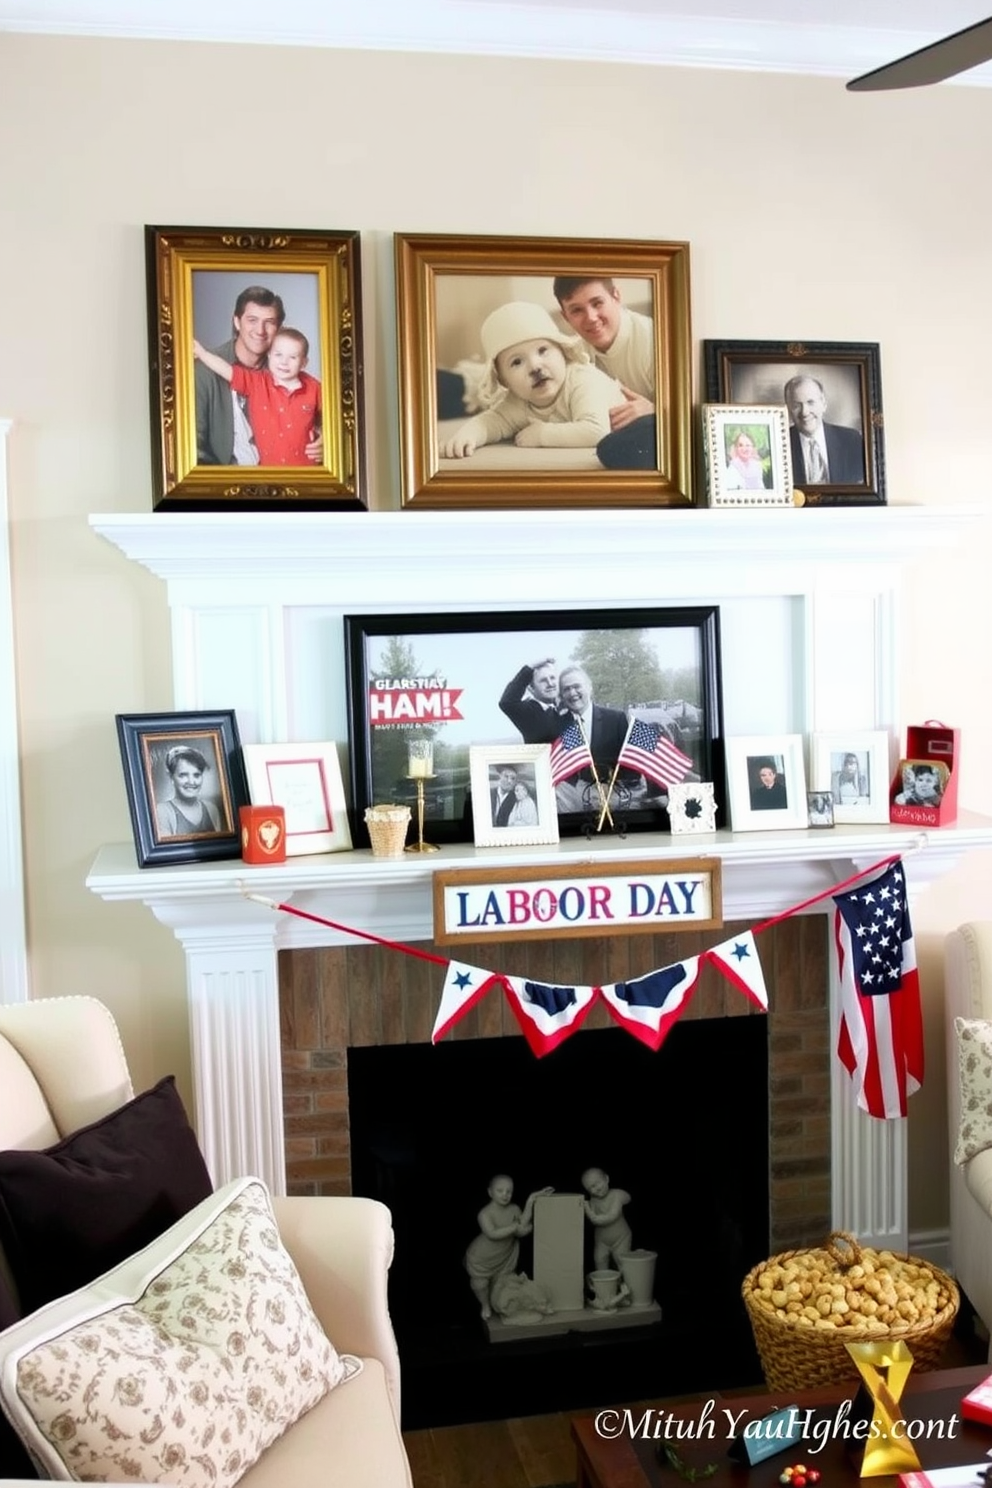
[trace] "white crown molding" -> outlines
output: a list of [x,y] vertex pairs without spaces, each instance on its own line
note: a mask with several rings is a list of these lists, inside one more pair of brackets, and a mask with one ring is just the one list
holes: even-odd
[[[277,8],[251,0],[236,6],[223,0],[146,0],[138,7],[130,0],[0,0],[0,31],[160,40],[176,40],[564,59],[791,73],[848,79],[906,54],[959,27],[952,20],[918,30],[905,15],[901,27],[871,25],[863,12],[857,24],[819,24],[793,19],[793,8],[779,0],[757,0],[755,18],[660,14],[629,0],[631,9],[597,7],[546,0],[505,4],[482,0],[427,0],[413,7],[407,0],[365,0],[361,7],[328,4],[326,0],[286,0]],[[960,75],[952,83],[969,86],[992,86],[992,64]]]

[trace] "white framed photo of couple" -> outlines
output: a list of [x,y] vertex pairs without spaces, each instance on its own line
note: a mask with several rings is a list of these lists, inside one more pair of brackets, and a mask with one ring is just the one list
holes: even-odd
[[304,230],[146,226],[145,231],[154,495],[159,510],[347,510],[364,508],[364,420],[362,400],[362,332],[359,235],[352,231],[329,233]]
[[816,732],[811,736],[809,770],[811,791],[830,791],[834,821],[840,824],[876,824],[889,822],[890,740],[887,731],[862,731],[849,729],[829,732]]
[[787,421],[784,407],[753,405],[744,406],[707,404],[702,409],[707,495],[708,505],[720,507],[780,506],[793,504],[793,486]]
[[643,241],[411,235],[395,235],[398,320],[403,505],[434,508],[692,506],[690,324],[687,244]]
[[559,841],[558,814],[551,774],[550,745],[472,745],[469,750],[473,835],[476,846],[510,846],[552,844]]

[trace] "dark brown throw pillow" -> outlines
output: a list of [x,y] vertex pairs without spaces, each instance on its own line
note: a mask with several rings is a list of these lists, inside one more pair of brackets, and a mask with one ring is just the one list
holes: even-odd
[[19,1295],[21,1316],[89,1282],[153,1240],[212,1192],[211,1179],[171,1075],[128,1103],[42,1152],[11,1150],[0,1153],[0,1239]]

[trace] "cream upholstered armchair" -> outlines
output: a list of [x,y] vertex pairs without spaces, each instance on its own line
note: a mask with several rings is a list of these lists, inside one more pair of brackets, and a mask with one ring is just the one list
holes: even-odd
[[[82,1150],[71,1145],[92,1129],[99,1138],[109,1122],[114,1161],[126,1144],[134,1113],[166,1143],[160,1160],[145,1154],[125,1182],[131,1189],[175,1160],[185,1210],[211,1186],[171,1080],[135,1100],[118,1029],[106,1007],[92,998],[71,997],[0,1007],[0,1232],[7,1238],[8,1258],[0,1260],[0,1344],[32,1325],[11,1320],[37,1305],[36,1284],[42,1296],[80,1285],[78,1275],[62,1271],[62,1259],[77,1248],[63,1243],[54,1266],[58,1279],[31,1267],[43,1250],[44,1234],[30,1235],[34,1212],[26,1214],[22,1233],[16,1207],[28,1195],[36,1208],[38,1173],[19,1171],[46,1160],[32,1155],[69,1144],[75,1161]],[[339,1369],[329,1390],[277,1436],[248,1470],[227,1479],[254,1488],[310,1488],[374,1488],[410,1488],[411,1478],[400,1432],[398,1356],[387,1308],[387,1278],[393,1240],[389,1212],[382,1204],[359,1198],[272,1198],[256,1185],[249,1190],[276,1220],[278,1252],[289,1256],[305,1292],[302,1304],[316,1316],[315,1334],[331,1358],[355,1356],[362,1364]],[[108,1186],[91,1190],[79,1212],[104,1218],[113,1205],[115,1176]],[[200,1236],[206,1221],[193,1225],[198,1211],[216,1201],[213,1195],[165,1231],[163,1241],[183,1227]],[[286,1343],[262,1369],[279,1376],[297,1341],[287,1334]],[[60,1211],[49,1218],[71,1226],[74,1200],[59,1197]],[[24,1287],[18,1285],[13,1245],[21,1244]],[[8,1363],[3,1363],[4,1408],[8,1416]],[[119,1481],[151,1475],[132,1471],[112,1475]],[[103,1232],[86,1244],[106,1244]],[[133,1230],[140,1246],[147,1236]],[[115,1266],[121,1255],[108,1252]]]
[[[992,1145],[982,1145],[987,1138],[992,1143],[992,1110],[987,1106],[992,1089],[992,1044],[981,1024],[988,1022],[992,1033],[992,921],[963,923],[945,938],[945,1022],[950,1163],[950,1260],[955,1277],[987,1330],[992,1334]],[[985,1084],[976,1087],[979,1106],[964,1146],[975,1154],[961,1165],[954,1160],[962,1132],[962,1112],[960,1059],[961,1042],[955,1020],[979,1020],[979,1024],[964,1032],[970,1054],[974,1080]]]

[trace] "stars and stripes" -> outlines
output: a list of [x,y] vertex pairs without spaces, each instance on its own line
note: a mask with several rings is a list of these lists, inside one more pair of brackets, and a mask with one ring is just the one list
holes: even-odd
[[550,759],[552,785],[556,786],[576,774],[583,768],[592,766],[592,758],[588,743],[578,720],[573,720],[551,744]]
[[891,1119],[906,1116],[907,1097],[921,1086],[924,1067],[924,1044],[919,980],[903,870],[898,861],[865,885],[835,896],[834,930],[841,992],[841,1013],[837,1054],[854,1081],[858,1105],[874,1117]]
[[[889,1119],[906,1116],[907,1097],[921,1087],[924,1069],[924,1041],[919,981],[902,864],[897,860],[851,890],[831,895],[834,905],[834,935],[840,987],[840,1016],[837,1056],[854,1083],[858,1106],[874,1117]],[[702,967],[708,960],[761,1010],[768,1011],[769,999],[753,931],[747,930],[695,956],[628,981],[598,986],[557,985],[498,973],[457,961],[448,963],[432,1039],[435,1043],[489,991],[502,987],[532,1051],[540,1056],[551,1052],[583,1022],[598,998],[605,1001],[614,1020],[651,1049],[657,1051],[695,992]]]
[[631,720],[626,738],[618,756],[617,764],[638,771],[664,788],[683,779],[694,768],[692,759],[675,746],[660,725],[636,717]]

